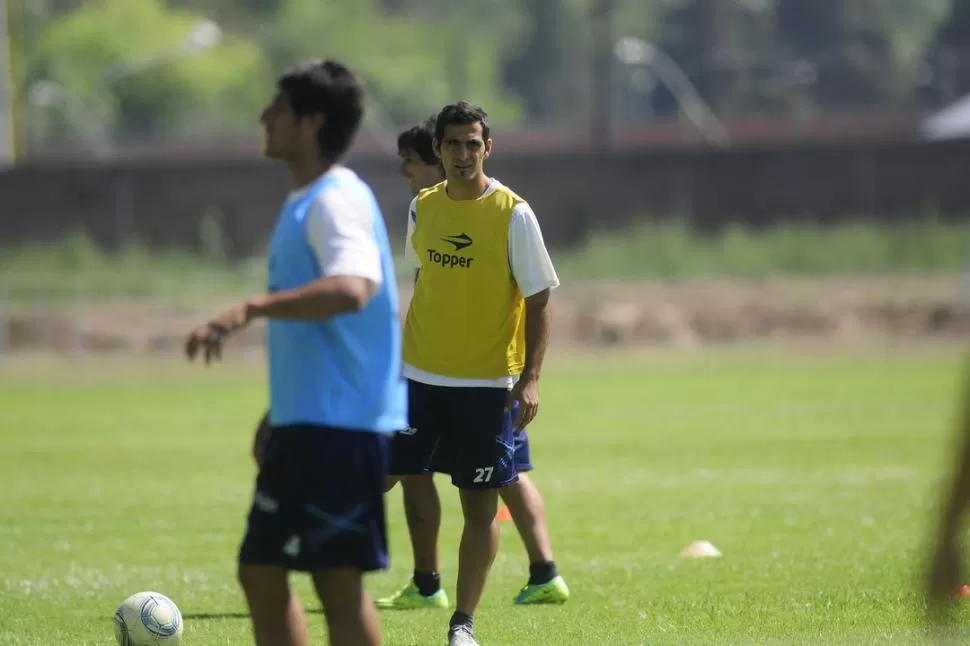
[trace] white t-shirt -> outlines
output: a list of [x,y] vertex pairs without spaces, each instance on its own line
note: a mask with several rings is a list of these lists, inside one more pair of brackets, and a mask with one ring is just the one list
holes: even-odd
[[[365,278],[370,282],[372,295],[380,287],[384,279],[378,242],[375,236],[374,218],[376,210],[372,208],[366,185],[352,170],[337,166],[326,173],[337,181],[321,192],[310,206],[304,220],[307,240],[315,255],[323,276],[351,276]],[[288,200],[300,198],[308,187],[289,193]]]
[[[509,224],[509,260],[513,278],[516,282],[523,297],[527,298],[548,289],[552,290],[559,286],[560,282],[544,241],[536,216],[528,203],[523,202],[514,207]],[[403,371],[406,378],[430,385],[456,387],[490,387],[511,388],[519,376],[512,376],[495,379],[463,379],[444,376],[420,370],[405,363]],[[410,203],[404,254],[404,263],[414,270],[420,269],[420,261],[411,243],[416,220],[417,197]],[[487,196],[503,184],[493,178],[482,197]]]

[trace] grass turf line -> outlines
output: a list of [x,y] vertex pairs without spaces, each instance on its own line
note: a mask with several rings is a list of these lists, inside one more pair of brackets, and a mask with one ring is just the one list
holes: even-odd
[[[927,216],[889,225],[866,223],[841,223],[828,227],[787,223],[756,232],[733,224],[717,236],[700,237],[678,221],[652,222],[641,218],[625,230],[593,233],[584,244],[572,249],[554,249],[552,254],[565,285],[581,280],[650,279],[682,280],[716,278],[761,278],[769,276],[829,276],[843,274],[964,271],[970,252],[970,227],[961,222],[946,222]],[[204,255],[172,250],[154,253],[134,243],[114,254],[106,254],[87,235],[74,235],[58,243],[7,249],[0,256],[0,308],[7,300],[19,306],[50,302],[168,298],[180,302],[203,301],[217,294],[226,297],[264,288],[265,262],[258,257],[244,263],[226,263],[220,250]],[[410,273],[399,259],[396,265],[400,279],[410,280]]]

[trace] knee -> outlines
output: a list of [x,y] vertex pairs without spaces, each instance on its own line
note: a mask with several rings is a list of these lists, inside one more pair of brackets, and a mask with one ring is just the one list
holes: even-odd
[[431,493],[436,491],[433,475],[429,474],[412,475],[401,477],[401,484],[406,495]]
[[476,491],[467,491],[462,491],[462,507],[466,526],[486,529],[494,523],[497,512],[498,490]]
[[240,563],[237,567],[237,580],[244,591],[248,592],[253,590],[258,587],[256,579],[258,578],[252,566]]
[[361,571],[350,568],[342,568],[331,570],[314,572],[311,576],[315,589],[322,603],[327,610],[332,612],[341,608],[353,608],[359,606],[363,589],[362,585],[363,575]]

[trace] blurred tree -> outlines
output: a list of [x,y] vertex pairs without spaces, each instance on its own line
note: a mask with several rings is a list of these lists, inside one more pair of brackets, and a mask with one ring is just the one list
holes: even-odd
[[[724,20],[725,16],[719,12],[714,0],[681,0],[669,4],[663,19],[667,26],[661,34],[657,45],[684,71],[703,99],[717,110],[719,102],[718,83],[720,72],[718,57],[734,26]],[[676,101],[667,88],[661,88],[658,94],[658,109],[661,113],[676,112]],[[720,24],[713,24],[715,20]]]
[[216,50],[183,57],[185,41],[201,16],[180,10],[169,10],[161,0],[140,0],[136,2],[97,0],[60,16],[43,26],[36,40],[27,43],[28,93],[32,87],[59,87],[63,89],[45,94],[43,103],[59,103],[60,110],[43,110],[46,120],[31,119],[48,133],[99,127],[110,136],[121,134],[155,135],[252,128],[268,93],[268,69],[260,50],[255,44],[227,35]]
[[[503,94],[499,76],[500,55],[497,43],[476,20],[448,11],[436,16],[436,21],[383,13],[375,0],[336,0],[326,3],[315,0],[284,0],[277,20],[263,35],[267,53],[274,70],[280,72],[302,59],[313,56],[332,56],[346,60],[363,76],[368,85],[370,104],[368,120],[386,134],[422,118],[450,101],[465,98],[483,106],[496,123],[510,124],[518,121],[520,112],[517,102]],[[476,13],[487,14],[480,5],[474,5]]]
[[[668,4],[663,19],[664,28],[657,35],[657,45],[674,60],[691,81],[698,93],[722,117],[732,113],[762,110],[770,103],[774,69],[764,62],[774,60],[773,43],[774,28],[771,0],[678,0]],[[678,103],[667,88],[659,87],[655,93],[655,109],[662,114],[674,114]]]
[[926,78],[925,97],[934,103],[949,103],[970,92],[970,0],[951,0],[948,12],[939,24],[935,34],[928,47],[925,57],[925,66]]
[[[474,3],[463,3],[452,0],[378,0],[377,7],[383,9],[385,14],[394,14],[420,20],[421,22],[442,25],[455,21],[463,24],[467,28],[473,25],[477,29],[475,37],[495,41],[502,52],[519,45],[525,30],[526,12],[518,0],[480,0]],[[561,0],[566,4],[575,4],[575,0]]]
[[280,11],[284,0],[167,0],[170,7],[201,13],[238,33],[246,33],[259,30]]
[[558,0],[523,0],[521,5],[527,15],[525,21],[527,25],[523,46],[505,58],[502,74],[506,85],[521,98],[529,121],[547,121],[562,116],[563,108],[568,106],[562,91],[564,83],[560,82],[570,76],[564,69],[568,50],[567,44],[573,41],[563,37],[567,34],[568,8]]
[[733,56],[729,57],[732,84],[727,112],[773,113],[785,107],[792,86],[795,81],[788,68],[777,66],[778,57],[775,34],[775,0],[737,0],[739,8],[735,36],[732,46]]
[[917,74],[927,47],[932,41],[939,27],[946,16],[950,6],[950,0],[923,0],[916,2],[909,0],[885,0],[886,11],[889,35],[898,61],[906,68],[908,73]]
[[85,0],[30,0],[24,2],[25,8],[25,12],[40,16],[50,16],[71,11],[80,7],[85,3]]
[[[588,17],[590,0],[485,0],[472,4],[455,3],[448,0],[381,0],[384,7],[401,15],[421,18],[430,22],[479,26],[474,37],[489,40],[501,55],[501,76],[504,87],[521,100],[526,120],[533,123],[554,122],[576,123],[584,119],[589,108],[591,89],[588,61],[592,44]],[[642,8],[652,6],[664,0],[618,0],[615,4],[627,7],[626,17],[637,16],[639,25],[647,25]]]
[[811,93],[818,104],[825,107],[868,106],[884,105],[902,92],[898,67],[889,36],[891,29],[886,4],[863,0],[777,0],[776,13],[777,37],[783,56],[788,62],[803,61],[810,63],[816,71],[816,81]]

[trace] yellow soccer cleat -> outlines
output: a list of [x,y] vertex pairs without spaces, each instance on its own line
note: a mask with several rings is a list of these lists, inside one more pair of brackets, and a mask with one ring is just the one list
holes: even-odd
[[375,600],[375,606],[380,609],[403,610],[410,610],[430,608],[448,608],[448,599],[444,590],[440,589],[432,595],[428,596],[422,595],[414,582],[410,581],[407,585],[388,597]]
[[565,603],[568,600],[570,593],[567,585],[561,576],[557,576],[546,583],[540,584],[526,584],[515,598],[514,603],[520,605],[559,604]]

